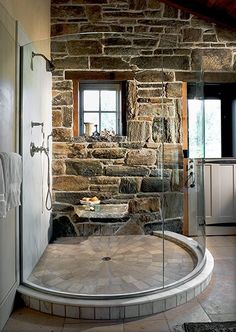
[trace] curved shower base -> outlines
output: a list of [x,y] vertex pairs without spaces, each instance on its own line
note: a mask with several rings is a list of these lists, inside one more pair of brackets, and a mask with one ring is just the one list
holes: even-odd
[[[190,300],[199,294],[206,288],[210,281],[214,264],[213,258],[209,251],[206,249],[204,257],[200,247],[196,241],[185,236],[170,232],[165,232],[164,239],[185,249],[187,253],[194,257],[195,263],[195,267],[188,273],[184,276],[168,281],[168,286],[164,288],[150,288],[140,287],[140,291],[135,291],[127,293],[123,292],[111,294],[111,293],[96,294],[94,291],[89,294],[74,294],[56,289],[50,290],[44,287],[34,284],[30,282],[25,285],[20,285],[18,291],[21,295],[25,305],[33,309],[46,313],[65,317],[87,319],[111,319],[134,318],[158,313],[173,308]],[[107,263],[112,262],[112,256],[105,255],[101,258]],[[154,236],[162,237],[162,232],[154,232]]]

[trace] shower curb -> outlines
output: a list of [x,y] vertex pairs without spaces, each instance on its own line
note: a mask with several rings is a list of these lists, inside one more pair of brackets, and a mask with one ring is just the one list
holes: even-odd
[[[197,296],[207,287],[210,282],[214,265],[214,259],[210,252],[206,248],[205,255],[205,264],[199,273],[193,275],[182,284],[172,288],[162,289],[150,295],[144,295],[131,298],[131,297],[115,299],[86,299],[72,298],[64,296],[55,295],[30,288],[25,285],[20,285],[17,290],[24,302],[26,307],[45,313],[62,317],[79,319],[106,320],[114,320],[128,318],[136,318],[159,313],[176,307],[189,301]],[[196,241],[181,235],[169,232],[166,235],[168,239],[176,242],[193,251],[196,246]],[[155,236],[160,236],[160,232],[156,232]],[[198,256],[197,251],[195,256]]]

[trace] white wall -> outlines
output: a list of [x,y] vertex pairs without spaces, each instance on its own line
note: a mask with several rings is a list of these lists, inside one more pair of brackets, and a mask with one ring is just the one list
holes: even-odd
[[[13,152],[17,151],[16,132],[16,121],[17,117],[16,110],[16,93],[15,89],[16,79],[15,71],[16,59],[15,49],[16,45],[15,37],[15,29],[16,23],[0,5],[0,91],[0,152]],[[17,256],[16,253],[17,247],[18,221],[15,210],[10,210],[6,218],[0,218],[0,330],[4,325],[6,319],[11,311],[16,289],[18,282]]]

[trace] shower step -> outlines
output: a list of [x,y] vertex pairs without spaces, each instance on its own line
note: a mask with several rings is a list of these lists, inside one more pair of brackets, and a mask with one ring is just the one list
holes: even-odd
[[[189,301],[202,292],[208,285],[210,281],[214,265],[214,261],[210,252],[206,248],[205,255],[205,263],[202,269],[196,268],[180,283],[171,287],[161,289],[152,294],[133,297],[123,295],[122,298],[94,298],[90,297],[83,298],[79,298],[75,295],[63,293],[59,294],[43,289],[30,287],[29,285],[19,285],[18,290],[26,306],[38,311],[45,313],[63,317],[82,319],[112,320],[128,318],[136,318],[159,313],[173,308]],[[199,247],[196,241],[181,235],[170,232],[165,232],[165,238],[174,241],[194,253],[199,263],[196,267],[200,267],[200,252]],[[155,236],[162,236],[162,232],[155,232]]]

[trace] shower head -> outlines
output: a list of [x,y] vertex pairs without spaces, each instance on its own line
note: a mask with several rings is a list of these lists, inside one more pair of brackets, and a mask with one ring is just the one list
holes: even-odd
[[55,65],[44,55],[40,53],[38,53],[32,52],[32,61],[35,56],[40,56],[44,58],[46,62],[46,70],[47,72],[51,72],[55,69]]

